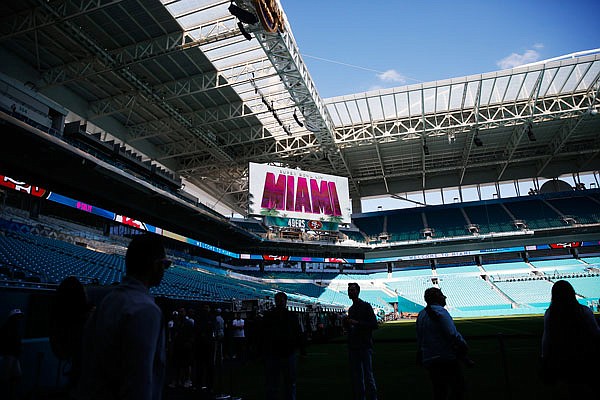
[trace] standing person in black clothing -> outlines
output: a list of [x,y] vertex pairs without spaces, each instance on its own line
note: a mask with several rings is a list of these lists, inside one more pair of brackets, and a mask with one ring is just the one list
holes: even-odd
[[22,351],[22,344],[20,326],[20,322],[25,314],[19,309],[15,309],[9,312],[7,320],[0,328],[0,393],[4,399],[10,400],[17,399],[17,388],[22,376],[22,373],[19,359]]
[[213,356],[214,348],[214,339],[213,334],[214,330],[210,307],[208,304],[204,304],[201,309],[200,313],[197,317],[195,324],[195,359],[196,363],[195,384],[198,390],[209,393],[213,392],[212,391],[214,376],[214,360]]
[[[280,398],[287,400],[296,400],[296,351],[301,345],[301,333],[297,315],[287,309],[287,295],[281,291],[275,294],[275,308],[265,314],[263,322],[263,333],[266,370],[266,400],[273,400]],[[281,377],[283,380],[283,386],[284,392],[282,397],[278,397]]]
[[366,400],[367,396],[371,400],[377,400],[377,389],[372,367],[372,356],[373,348],[372,331],[377,328],[377,324],[376,317],[371,305],[359,298],[360,286],[356,283],[348,283],[348,295],[353,303],[348,311],[348,315],[344,322],[346,328],[348,333],[348,344],[349,358],[353,391],[353,399],[358,400]]
[[92,311],[92,306],[88,300],[85,288],[81,282],[73,275],[64,279],[58,287],[55,293],[52,315],[51,328],[49,339],[52,351],[56,357],[70,365],[65,374],[68,378],[67,391],[76,388],[81,374],[82,346],[84,327]]
[[592,371],[597,364],[600,353],[600,329],[591,310],[578,302],[574,288],[568,281],[560,280],[554,283],[551,293],[551,303],[544,316],[544,329],[542,339],[542,358],[545,368],[543,379],[547,383],[554,383],[561,382],[567,385],[568,399],[588,399],[594,397],[598,398],[598,393],[593,381],[583,375],[581,371]]

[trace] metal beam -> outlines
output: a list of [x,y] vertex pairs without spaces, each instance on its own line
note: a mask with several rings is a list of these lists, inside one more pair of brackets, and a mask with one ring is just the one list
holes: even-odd
[[[206,44],[239,36],[240,32],[235,24],[235,17],[229,16],[184,32],[180,31],[136,43],[132,45],[116,49],[106,50],[113,62],[107,65],[105,57],[96,56],[55,67],[45,72],[42,77],[39,87],[61,85],[73,81],[84,80],[96,75],[112,71],[117,68],[125,68],[141,62],[145,62],[160,57],[195,48]],[[189,33],[197,29],[209,32],[205,36],[201,35],[199,39],[193,39]]]
[[[372,143],[374,139],[378,141],[388,141],[395,138],[400,139],[410,137],[422,122],[423,116],[405,116],[382,121],[359,123],[336,126],[337,141],[348,147],[362,146]],[[589,98],[584,91],[572,94],[553,95],[540,99],[532,117],[536,123],[578,116],[589,108]],[[530,114],[530,105],[526,99],[516,104],[504,104],[488,106],[479,113],[481,119],[478,126],[482,129],[489,129],[506,126],[513,126],[527,119]],[[467,108],[463,110],[451,110],[440,120],[436,120],[436,113],[429,113],[425,115],[428,134],[433,135],[452,130],[459,132],[468,132],[473,124],[473,118],[476,113],[475,108]],[[485,111],[486,115],[481,114]]]
[[51,13],[47,13],[42,0],[38,0],[41,5],[17,14],[6,16],[0,20],[0,42],[32,31],[36,31],[48,26],[63,22],[76,17],[108,7],[115,5],[124,0],[71,0],[67,1],[53,2],[55,12]]
[[[269,33],[258,27],[253,28],[255,36],[275,68],[291,97],[299,108],[307,124],[309,124],[321,147],[328,153],[332,168],[335,174],[347,176],[355,194],[359,195],[359,188],[352,176],[352,172],[336,143],[333,123],[320,97],[303,61],[297,46],[286,21],[284,21],[286,28],[283,32]],[[255,10],[253,1],[248,0],[237,0],[238,4],[243,4],[247,8]]]
[[562,126],[557,135],[554,136],[551,141],[548,145],[548,150],[544,153],[550,153],[543,162],[537,171],[536,176],[542,176],[542,173],[547,166],[560,151],[570,137],[580,124],[583,118],[580,117],[574,120],[572,119],[567,120],[563,126]]
[[380,152],[379,144],[375,143],[375,147],[377,154],[377,156],[379,161],[379,165],[381,169],[381,173],[383,178],[386,190],[387,193],[391,193],[390,192],[386,176],[386,173]]
[[[389,181],[393,181],[394,178],[415,177],[423,175],[421,169],[406,170],[402,172],[392,173],[388,173],[387,177]],[[487,160],[470,164],[468,168],[474,170],[492,167],[496,167],[503,164],[504,160]],[[446,172],[461,171],[463,167],[460,165],[450,165],[442,167],[427,169],[428,174],[432,175]],[[575,157],[580,155],[591,154],[595,154],[600,150],[599,146],[594,148],[587,148],[582,150],[559,154],[561,158]],[[515,159],[511,162],[514,164],[539,161],[543,161],[547,159],[547,155],[532,155]],[[369,176],[360,176],[356,177],[362,182],[365,182],[381,180],[381,176],[377,175],[373,175]]]
[[[141,79],[128,69],[118,68],[119,64],[112,54],[100,46],[80,29],[69,21],[63,21],[61,25],[65,32],[87,49],[92,52],[107,65],[112,66],[116,73],[133,87],[137,90],[142,91],[148,96],[154,98],[158,106],[191,134],[207,145],[212,156],[218,160],[233,161],[232,157],[220,148],[219,144],[215,140],[200,129],[193,125],[172,106],[160,98],[157,94],[153,93],[150,87]],[[58,17],[61,14],[49,3],[44,3],[43,6],[47,12]]]
[[551,152],[550,156],[543,162],[538,171],[536,176],[540,176],[543,171],[557,154],[559,153],[569,138],[588,114],[589,108],[595,105],[600,97],[600,91],[596,86],[600,85],[599,81],[600,79],[600,73],[599,71],[594,80],[594,84],[590,86],[586,93],[589,95],[585,98],[589,98],[588,108],[577,118],[575,120],[571,119],[566,122],[560,130],[558,134],[554,136],[548,147],[549,152]]

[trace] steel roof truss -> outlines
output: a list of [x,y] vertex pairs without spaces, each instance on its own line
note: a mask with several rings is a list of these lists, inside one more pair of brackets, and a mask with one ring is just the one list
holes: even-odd
[[124,0],[107,0],[103,2],[91,0],[82,0],[78,1],[74,0],[55,2],[54,12],[49,14],[44,6],[45,1],[38,0],[39,6],[21,13],[4,18],[0,26],[1,27],[0,41],[32,31],[40,29],[57,23],[61,23],[67,20],[117,4]]

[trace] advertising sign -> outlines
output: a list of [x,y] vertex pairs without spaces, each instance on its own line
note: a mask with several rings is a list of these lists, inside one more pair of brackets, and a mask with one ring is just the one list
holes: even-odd
[[292,218],[286,218],[265,216],[264,221],[265,225],[270,226],[275,226],[285,228],[291,228],[304,230],[309,231],[338,231],[339,227],[337,223],[324,221],[314,220],[307,220]]
[[250,214],[313,221],[323,221],[335,223],[350,223],[351,207],[347,178],[324,174],[261,164],[250,163],[249,170],[249,190],[251,201],[249,205]]

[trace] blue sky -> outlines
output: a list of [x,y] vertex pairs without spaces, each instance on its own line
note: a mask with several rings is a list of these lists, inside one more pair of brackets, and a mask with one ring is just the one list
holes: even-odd
[[299,48],[320,94],[324,98],[372,90],[489,72],[576,52],[600,47],[600,0],[542,0],[437,1],[415,0],[410,1],[388,0],[281,0]]
[[[600,48],[600,0],[538,0],[438,1],[416,0],[409,1],[389,0],[280,0],[303,58],[322,98],[362,92],[379,88],[386,88],[490,72],[586,50]],[[363,199],[363,212],[404,207],[415,207],[412,203],[397,200],[381,199]],[[501,186],[503,197],[515,196],[513,184]],[[427,203],[432,204],[442,203],[438,192],[427,195]],[[587,176],[581,179],[590,185],[595,178]],[[493,190],[484,190],[486,198],[492,198]],[[451,191],[444,196],[451,201],[456,194]],[[531,183],[523,182],[523,189],[526,193]],[[423,201],[418,195],[414,200]]]

